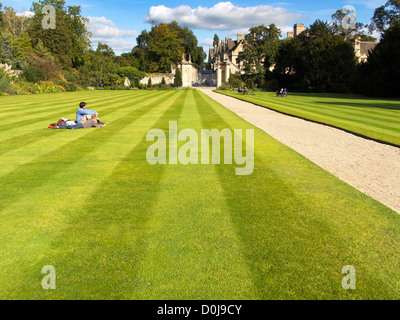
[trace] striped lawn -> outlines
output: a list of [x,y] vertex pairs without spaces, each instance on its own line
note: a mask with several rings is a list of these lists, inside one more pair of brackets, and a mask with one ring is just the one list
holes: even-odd
[[[339,180],[198,91],[174,91],[168,92],[146,91],[97,91],[10,97],[2,97],[0,101],[0,244],[0,299],[400,299],[399,249],[400,241],[400,219],[399,215]],[[145,152],[153,142],[146,141],[146,133],[153,128],[168,131],[169,121],[177,121],[179,130],[190,128],[200,133],[200,129],[255,129],[255,169],[251,176],[235,176],[236,165],[148,165]],[[89,109],[96,109],[107,126],[103,128],[78,130],[49,130],[46,126],[62,117],[74,118],[76,106],[82,101],[87,101]],[[357,272],[357,290],[342,289],[342,267],[353,265]],[[42,287],[42,268],[48,264],[56,268],[56,290],[45,291]]]
[[387,99],[369,98],[358,95],[342,94],[317,94],[291,93],[288,97],[284,98],[276,97],[276,93],[264,92],[257,92],[252,95],[245,95],[232,91],[218,91],[218,92],[246,101],[281,112],[336,127],[357,134],[383,142],[398,146],[400,146],[400,99]]

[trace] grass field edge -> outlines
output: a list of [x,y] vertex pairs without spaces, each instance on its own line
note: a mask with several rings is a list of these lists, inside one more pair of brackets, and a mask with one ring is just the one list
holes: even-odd
[[261,107],[289,116],[307,121],[314,123],[328,126],[345,132],[356,136],[365,139],[369,140],[386,145],[392,146],[393,147],[400,148],[400,143],[396,143],[377,138],[361,133],[336,125],[304,117],[273,108],[273,107],[260,104],[245,99],[228,93],[222,92],[219,90],[213,90],[213,92],[234,98],[254,105],[260,107]]

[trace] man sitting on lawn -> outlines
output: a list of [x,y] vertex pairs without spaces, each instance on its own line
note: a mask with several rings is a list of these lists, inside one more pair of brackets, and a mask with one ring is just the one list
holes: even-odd
[[79,106],[79,108],[76,113],[76,122],[79,123],[86,124],[84,123],[89,122],[91,124],[98,124],[92,126],[105,126],[105,124],[101,122],[98,118],[98,114],[96,111],[90,110],[87,109],[87,105],[85,102],[81,102]]

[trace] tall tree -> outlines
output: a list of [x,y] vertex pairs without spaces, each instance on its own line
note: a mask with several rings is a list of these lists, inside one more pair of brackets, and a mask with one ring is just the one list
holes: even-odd
[[178,32],[177,37],[181,40],[181,44],[184,49],[184,52],[187,60],[190,56],[193,63],[196,68],[201,69],[207,56],[202,47],[198,45],[198,41],[192,30],[187,27],[181,27],[176,21],[172,21],[169,25],[170,30]]
[[350,26],[345,28],[343,27],[343,23],[345,20],[347,15],[352,14],[347,11],[342,9],[343,10],[338,10],[331,16],[332,18],[331,28],[334,34],[336,34],[341,35],[344,39],[349,40],[354,40],[354,39],[362,36],[366,34],[365,33],[364,29],[365,25],[363,23],[354,21],[354,29]]
[[290,39],[281,46],[277,59],[275,71],[281,81],[288,81],[281,85],[287,87],[287,83],[292,84],[295,89],[303,91],[330,92],[347,92],[350,87],[352,77],[355,71],[356,61],[353,45],[341,36],[333,34],[332,30],[327,23],[317,19],[307,30],[308,35],[301,35],[293,39]]
[[2,43],[3,53],[3,57],[8,63],[12,63],[15,67],[19,65],[21,61],[26,61],[25,52],[32,50],[31,43],[30,39],[27,33],[27,29],[32,19],[26,16],[22,15],[17,15],[13,8],[9,7],[4,7],[4,12],[2,12],[2,21],[3,25],[2,36],[3,40]]
[[[40,39],[46,48],[55,55],[64,68],[75,67],[82,65],[83,61],[83,57],[90,44],[89,33],[86,29],[85,24],[88,20],[81,15],[81,6],[69,6],[67,7],[64,0],[39,0],[39,2],[34,2],[31,9],[35,14],[32,22],[28,30],[30,36],[32,40],[32,44],[35,48]],[[44,16],[41,9],[46,5],[50,5],[54,7],[56,12],[56,29],[43,29],[42,24]]]
[[243,63],[246,76],[255,77],[259,83],[264,77],[266,72],[271,65],[275,63],[275,59],[279,46],[279,37],[281,34],[281,30],[274,24],[272,24],[267,27],[263,25],[250,28],[249,33],[245,35],[245,42],[243,51],[239,53],[238,62]]
[[396,25],[400,20],[400,1],[396,0],[388,0],[386,4],[379,7],[375,9],[373,18],[369,26],[370,32],[376,30],[382,33],[386,30],[391,26]]
[[364,63],[359,66],[360,75],[358,80],[360,83],[359,87],[364,94],[373,96],[390,97],[400,97],[400,83],[398,80],[400,77],[400,22],[397,22],[383,32],[380,42],[370,54],[366,63]]
[[132,51],[134,55],[140,62],[141,70],[147,72],[169,72],[171,68],[171,65],[176,64],[180,61],[185,51],[184,47],[182,45],[182,40],[178,36],[179,31],[173,30],[166,24],[158,24],[153,26],[150,32],[142,31],[137,40],[137,45]]
[[216,34],[215,33],[213,40],[213,45],[214,47],[219,45],[220,40],[219,39],[218,35]]
[[82,83],[83,84],[89,86],[103,87],[108,86],[115,86],[116,82],[119,78],[118,74],[118,66],[115,61],[115,54],[111,47],[106,44],[102,43],[98,43],[98,46],[96,50],[89,50],[85,57],[85,64],[78,69],[79,73],[79,77]]

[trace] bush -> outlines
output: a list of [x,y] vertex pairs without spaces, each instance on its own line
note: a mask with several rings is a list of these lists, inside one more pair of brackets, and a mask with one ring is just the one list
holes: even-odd
[[56,83],[58,84],[58,85],[63,87],[66,90],[64,91],[70,92],[74,92],[78,90],[78,87],[73,83],[60,81]]
[[65,70],[63,71],[62,72],[62,73],[64,77],[67,81],[68,82],[76,82],[77,80],[76,76],[71,72],[66,70]]
[[25,79],[29,82],[33,83],[37,83],[45,80],[45,76],[42,70],[38,68],[34,67],[28,67],[23,71],[22,76]]
[[182,74],[179,68],[176,68],[175,77],[174,83],[175,87],[182,87],[183,83],[182,78]]
[[219,87],[216,89],[220,90],[231,90],[231,87],[229,83],[224,83]]
[[229,81],[230,86],[233,88],[238,88],[243,86],[243,81],[241,79],[240,75],[230,74]]
[[0,92],[7,93],[12,93],[12,87],[10,82],[6,73],[0,72]]

